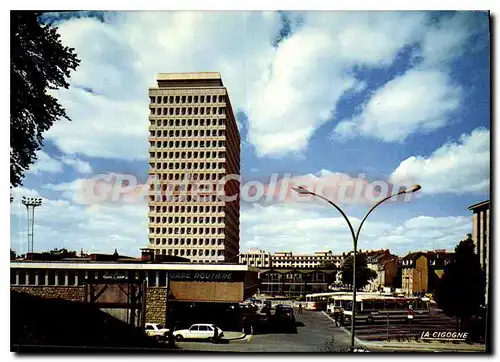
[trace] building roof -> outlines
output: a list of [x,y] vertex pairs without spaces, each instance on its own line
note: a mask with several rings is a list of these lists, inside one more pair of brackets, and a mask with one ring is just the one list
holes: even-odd
[[131,263],[90,261],[82,262],[58,261],[36,261],[16,260],[10,262],[10,268],[37,269],[81,269],[86,270],[90,269],[97,270],[142,270],[146,271],[155,270],[186,271],[243,271],[241,272],[250,271],[257,272],[261,269],[242,264],[222,264],[202,263],[198,264],[192,263],[154,263],[150,262],[146,263],[142,262]]
[[486,200],[475,204],[468,207],[469,210],[474,210],[479,208],[488,207],[489,209],[490,200]]
[[186,72],[184,73],[159,73],[157,76],[157,80],[208,80],[220,80],[222,75],[218,72]]
[[420,256],[424,255],[425,257],[425,253],[421,251],[417,251],[419,252],[411,252],[409,253],[400,260],[413,260],[413,261],[417,260]]

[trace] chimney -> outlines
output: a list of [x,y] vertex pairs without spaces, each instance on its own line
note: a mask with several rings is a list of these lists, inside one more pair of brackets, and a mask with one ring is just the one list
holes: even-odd
[[153,262],[154,260],[154,249],[148,248],[141,248],[141,260],[144,262]]

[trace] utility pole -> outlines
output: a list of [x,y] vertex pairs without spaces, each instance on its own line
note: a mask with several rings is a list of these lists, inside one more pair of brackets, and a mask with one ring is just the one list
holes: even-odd
[[28,222],[27,235],[28,249],[27,253],[33,253],[34,249],[34,213],[35,207],[39,206],[43,203],[41,198],[30,198],[22,197],[22,204],[26,206],[27,210],[27,217]]

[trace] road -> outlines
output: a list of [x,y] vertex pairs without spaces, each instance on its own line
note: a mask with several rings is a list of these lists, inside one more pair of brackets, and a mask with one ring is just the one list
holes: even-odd
[[350,342],[350,335],[341,328],[335,327],[330,319],[321,312],[313,312],[306,311],[301,315],[296,314],[296,321],[297,327],[295,333],[280,332],[276,332],[264,334],[255,334],[248,340],[239,340],[231,341],[221,344],[213,344],[205,342],[180,342],[176,345],[181,349],[191,351],[235,352],[316,352],[341,351],[349,348]]

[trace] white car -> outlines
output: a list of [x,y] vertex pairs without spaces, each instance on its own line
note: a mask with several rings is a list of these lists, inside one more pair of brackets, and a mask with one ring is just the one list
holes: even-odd
[[181,341],[185,339],[204,339],[210,341],[214,341],[214,328],[217,328],[218,334],[218,338],[222,338],[224,335],[222,330],[218,327],[212,324],[193,324],[189,329],[185,329],[179,330],[173,332],[174,337],[177,341]]
[[161,324],[153,323],[146,323],[145,326],[145,331],[147,335],[151,337],[162,338],[166,338],[170,332],[170,330],[166,328],[164,328]]

